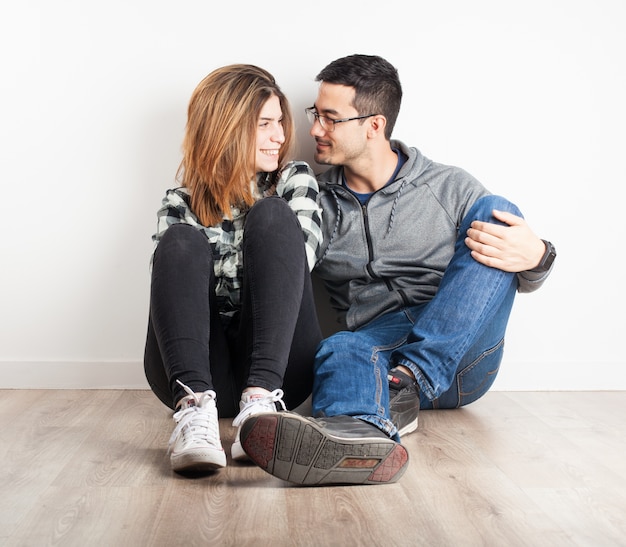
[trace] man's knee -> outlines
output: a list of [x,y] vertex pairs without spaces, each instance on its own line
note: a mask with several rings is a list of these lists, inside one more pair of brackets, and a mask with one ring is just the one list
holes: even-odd
[[493,217],[492,212],[494,209],[511,213],[517,216],[523,217],[523,216],[519,208],[514,204],[502,196],[494,195],[489,195],[479,198],[473,205],[468,213],[468,217],[471,217],[471,220],[480,220],[493,223],[502,224]]
[[341,347],[342,349],[350,346],[353,333],[349,331],[339,331],[329,336],[321,341],[318,347],[317,353],[318,357],[325,357],[339,351]]
[[320,370],[327,367],[332,369],[333,367],[350,365],[354,367],[360,364],[369,362],[368,352],[371,352],[371,346],[359,333],[351,331],[339,331],[322,340],[318,346],[315,361],[315,369]]

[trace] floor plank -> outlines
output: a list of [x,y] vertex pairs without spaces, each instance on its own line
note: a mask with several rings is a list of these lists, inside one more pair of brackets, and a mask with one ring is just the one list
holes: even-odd
[[[187,478],[171,473],[165,452],[173,424],[170,412],[148,391],[120,390],[0,390],[0,546],[78,545],[118,546],[122,545],[319,546],[538,546],[624,546],[626,535],[626,392],[492,392],[464,409],[421,412],[419,430],[402,440],[410,453],[409,469],[397,484],[380,486],[298,487],[273,478],[251,464],[230,462],[227,468],[205,477]],[[228,452],[235,433],[230,420],[219,421],[225,448]]]

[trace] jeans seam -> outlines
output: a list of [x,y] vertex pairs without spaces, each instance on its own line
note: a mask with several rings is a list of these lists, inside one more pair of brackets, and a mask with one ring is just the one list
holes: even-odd
[[[480,363],[488,356],[501,349],[504,344],[504,337],[498,343],[480,354],[474,361],[457,373],[457,408],[462,406],[462,398],[464,395],[468,395],[472,392],[464,392],[462,388],[462,378]],[[499,367],[486,373],[490,375],[498,371]]]
[[[406,336],[404,336],[399,339],[389,344],[382,346],[374,346],[372,349],[372,356],[371,361],[375,370],[377,386],[376,387],[376,394],[377,416],[383,422],[380,422],[381,426],[387,421],[384,419],[385,410],[381,404],[383,385],[383,377],[381,377],[381,368],[379,365],[379,354],[382,352],[390,352],[397,348],[402,346],[406,341]],[[383,427],[386,433],[390,434],[390,429],[387,425]],[[385,371],[384,377],[386,378],[388,371]]]

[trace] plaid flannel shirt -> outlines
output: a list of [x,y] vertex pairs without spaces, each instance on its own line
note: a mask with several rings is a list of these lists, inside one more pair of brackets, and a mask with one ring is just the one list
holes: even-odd
[[[242,243],[246,211],[231,207],[232,218],[225,217],[219,225],[208,227],[203,226],[192,211],[189,204],[190,198],[188,190],[183,187],[167,190],[157,215],[157,231],[152,237],[155,244],[151,260],[161,238],[170,225],[181,223],[191,225],[205,234],[213,249],[214,268],[216,283],[215,291],[218,299],[219,312],[224,316],[231,316],[239,309],[243,272]],[[304,235],[305,247],[309,270],[313,269],[322,243],[321,218],[322,211],[317,204],[318,185],[313,172],[308,164],[302,161],[291,161],[280,171],[278,178],[275,193],[287,201],[299,220]],[[269,179],[269,174],[258,175],[255,195],[260,199],[273,193]]]

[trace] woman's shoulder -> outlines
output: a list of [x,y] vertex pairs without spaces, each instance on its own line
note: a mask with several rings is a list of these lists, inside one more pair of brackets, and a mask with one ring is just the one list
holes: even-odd
[[312,196],[316,195],[319,190],[317,180],[313,171],[307,162],[299,160],[292,160],[285,165],[279,173],[276,186],[276,192],[279,196],[288,197],[294,195],[303,195]]
[[314,177],[315,176],[313,170],[307,162],[303,160],[292,160],[285,164],[285,165],[280,171],[280,176],[292,176],[296,174],[307,174]]
[[163,198],[163,205],[179,205],[182,203],[189,204],[190,194],[187,188],[182,186],[178,187],[167,189]]
[[188,189],[184,187],[179,187],[166,190],[165,196],[163,197],[159,211],[157,212],[157,216],[162,217],[166,217],[180,219],[191,219],[191,223],[197,222],[197,219],[191,208],[190,199],[190,195]]

